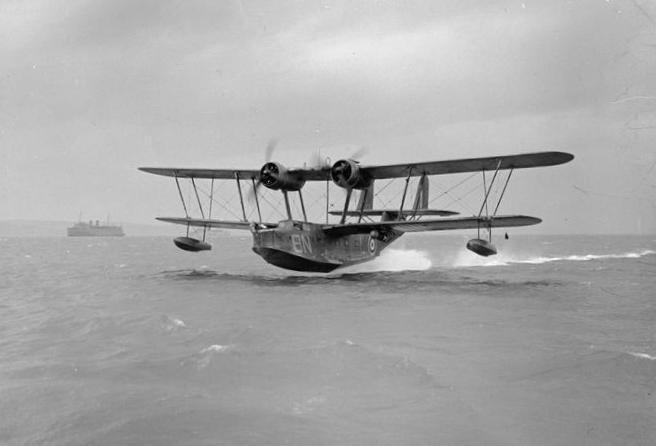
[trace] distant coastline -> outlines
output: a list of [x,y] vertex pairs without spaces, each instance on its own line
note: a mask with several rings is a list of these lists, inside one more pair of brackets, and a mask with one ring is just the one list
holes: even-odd
[[[75,221],[54,221],[32,220],[0,220],[0,237],[67,237],[67,228],[72,225]],[[127,236],[175,236],[179,235],[184,231],[183,227],[166,224],[157,224],[121,223],[122,226]]]

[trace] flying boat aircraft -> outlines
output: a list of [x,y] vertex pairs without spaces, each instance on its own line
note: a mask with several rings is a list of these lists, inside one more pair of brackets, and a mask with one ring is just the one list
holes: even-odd
[[[541,222],[539,218],[522,215],[497,215],[498,210],[513,172],[517,169],[560,165],[571,161],[575,156],[566,152],[547,151],[533,153],[388,165],[364,165],[352,158],[342,159],[333,164],[308,168],[287,168],[279,162],[268,161],[259,169],[217,169],[141,167],[141,171],[174,178],[185,213],[185,217],[156,217],[161,221],[185,225],[187,234],[173,241],[180,249],[193,252],[210,250],[211,246],[206,240],[206,232],[212,228],[249,230],[253,238],[253,251],[270,264],[290,270],[316,272],[329,272],[339,268],[372,260],[394,241],[407,232],[476,229],[477,237],[467,241],[466,248],[481,256],[489,256],[498,253],[492,242],[492,228],[502,228],[535,225]],[[483,200],[478,212],[470,216],[461,216],[455,211],[429,208],[429,177],[466,172],[482,173],[483,183]],[[242,220],[212,219],[214,184],[216,180],[235,181],[242,214]],[[308,222],[302,191],[307,182],[326,182],[326,222]],[[373,208],[375,180],[398,179],[406,180],[398,207]],[[277,222],[263,222],[259,199],[261,186],[282,193],[287,218]],[[200,218],[191,217],[180,184],[180,180],[190,180],[201,214]],[[342,211],[329,210],[328,186],[331,182],[346,191]],[[205,215],[196,182],[200,179],[210,180],[209,213]],[[249,220],[246,211],[243,183],[247,183],[256,205],[258,218]],[[490,193],[501,171],[508,171],[496,204],[490,202]],[[297,193],[303,219],[293,217],[290,203],[291,193]],[[413,205],[409,205],[409,179],[417,177]],[[202,240],[189,236],[189,227],[203,228]],[[352,208],[351,202],[354,190],[359,192],[358,205]],[[339,218],[338,222],[329,222],[328,214]],[[488,236],[481,239],[481,230],[487,231]],[[487,183],[486,172],[493,175]]]

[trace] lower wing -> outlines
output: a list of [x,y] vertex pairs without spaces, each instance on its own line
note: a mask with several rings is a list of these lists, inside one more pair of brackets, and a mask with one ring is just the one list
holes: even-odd
[[323,230],[327,235],[334,236],[368,233],[372,231],[388,231],[392,230],[402,232],[414,232],[447,230],[468,229],[502,227],[511,227],[535,225],[541,222],[541,219],[534,217],[518,215],[509,215],[507,216],[499,216],[492,218],[481,217],[447,218],[438,220],[394,221],[367,223],[362,223],[331,225],[324,225]]
[[157,217],[157,220],[189,226],[208,228],[237,229],[249,230],[252,225],[258,225],[261,229],[262,227],[273,228],[279,225],[275,223],[253,223],[241,221],[231,221],[207,219],[168,217]]

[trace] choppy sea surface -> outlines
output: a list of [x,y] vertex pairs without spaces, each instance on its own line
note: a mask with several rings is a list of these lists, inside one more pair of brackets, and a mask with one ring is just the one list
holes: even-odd
[[271,267],[250,251],[250,237],[215,237],[213,251],[196,255],[177,250],[168,238],[1,238],[0,247],[0,445],[494,445],[655,445],[656,437],[656,237],[519,236],[499,241],[500,255],[484,260],[465,250],[466,236],[406,235],[374,262],[327,275],[293,273]]

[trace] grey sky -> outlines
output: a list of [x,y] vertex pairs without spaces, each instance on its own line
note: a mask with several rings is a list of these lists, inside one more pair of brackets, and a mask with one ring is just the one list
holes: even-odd
[[267,140],[278,137],[277,160],[299,166],[317,149],[334,159],[361,145],[370,148],[363,163],[390,163],[559,149],[576,154],[576,161],[565,166],[518,172],[511,185],[506,209],[545,218],[538,232],[656,232],[656,7],[653,1],[637,0],[538,1],[314,2],[180,1],[0,0],[0,209],[0,219],[76,219],[80,210],[90,219],[108,214],[121,221],[148,222],[156,215],[181,213],[172,181],[136,172],[136,166],[260,167]]

